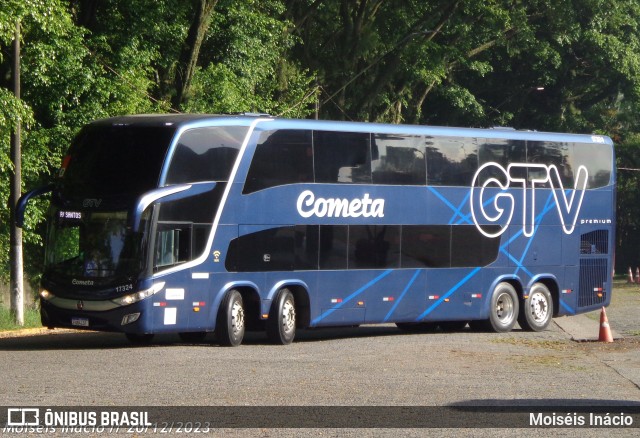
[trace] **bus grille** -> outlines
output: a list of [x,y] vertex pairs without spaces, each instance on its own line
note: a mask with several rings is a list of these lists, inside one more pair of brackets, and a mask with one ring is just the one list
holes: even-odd
[[581,255],[608,254],[609,242],[609,230],[598,230],[587,233],[581,235],[581,244],[580,251]]
[[579,288],[578,307],[587,307],[603,303],[607,297],[607,292],[605,285],[608,279],[608,260],[605,258],[585,258],[580,260],[580,279]]

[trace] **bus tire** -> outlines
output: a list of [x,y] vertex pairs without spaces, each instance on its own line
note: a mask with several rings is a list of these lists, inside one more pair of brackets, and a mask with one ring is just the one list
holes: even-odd
[[236,290],[231,290],[226,294],[221,303],[218,313],[216,324],[215,334],[217,342],[223,346],[237,346],[241,344],[245,333],[245,319],[243,301],[241,294]]
[[296,317],[295,300],[293,295],[289,289],[281,289],[272,304],[269,317],[267,321],[267,337],[271,343],[281,345],[288,345],[292,343],[295,337],[296,329]]
[[531,288],[527,297],[522,301],[522,305],[518,317],[518,321],[522,329],[530,331],[541,331],[546,329],[550,323],[553,315],[553,300],[549,289],[542,283],[535,283]]
[[517,320],[519,305],[519,300],[515,288],[510,284],[506,282],[500,282],[493,291],[490,302],[489,322],[491,329],[495,332],[508,332],[512,330]]

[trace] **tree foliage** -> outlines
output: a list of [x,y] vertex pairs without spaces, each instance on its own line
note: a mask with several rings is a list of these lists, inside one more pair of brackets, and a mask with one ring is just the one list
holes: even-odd
[[[7,182],[12,169],[9,157],[9,138],[17,120],[23,121],[23,172],[26,187],[32,188],[48,179],[78,128],[92,119],[122,114],[177,111],[214,113],[265,112],[281,116],[468,126],[510,125],[515,128],[609,134],[618,145],[618,166],[629,170],[640,167],[640,129],[637,122],[640,105],[640,6],[633,0],[488,0],[481,2],[469,0],[165,0],[3,0],[0,9],[0,176]],[[619,174],[619,266],[640,264],[636,249],[640,243],[640,212],[634,201],[640,195],[639,172],[622,169]],[[36,273],[41,255],[44,201],[29,210],[26,238],[28,269]],[[22,25],[22,99],[16,99],[11,92],[12,44],[16,22]],[[8,266],[8,183],[0,187],[0,265]]]

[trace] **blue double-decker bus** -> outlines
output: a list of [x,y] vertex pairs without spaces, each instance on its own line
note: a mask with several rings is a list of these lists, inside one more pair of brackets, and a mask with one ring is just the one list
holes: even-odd
[[615,163],[612,141],[605,136],[546,133],[505,129],[471,129],[271,118],[266,116],[146,115],[103,119],[85,126],[74,140],[52,185],[25,194],[17,206],[19,222],[30,197],[51,192],[40,299],[43,326],[125,332],[131,340],[149,340],[155,333],[179,333],[184,339],[199,339],[214,331],[219,345],[240,345],[246,330],[265,330],[272,343],[291,344],[298,328],[390,323],[408,331],[470,327],[506,333],[517,323],[525,330],[544,330],[554,316],[578,314],[608,305],[611,299],[615,220]]

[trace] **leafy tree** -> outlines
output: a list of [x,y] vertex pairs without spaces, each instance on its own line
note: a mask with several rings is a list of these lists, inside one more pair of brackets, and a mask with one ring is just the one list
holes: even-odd
[[[16,120],[22,120],[25,186],[32,189],[49,178],[78,128],[92,119],[122,114],[175,111],[216,113],[263,112],[290,117],[309,117],[316,111],[320,118],[468,126],[510,125],[518,128],[611,134],[618,146],[618,166],[637,169],[640,158],[638,117],[640,108],[640,6],[633,0],[488,0],[481,2],[470,0],[156,0],[4,0],[0,12],[0,177],[9,180],[9,137]],[[621,171],[619,179],[619,241],[622,249],[638,237],[640,214],[634,210],[640,191],[639,172]],[[26,230],[28,271],[37,272],[41,257],[42,228],[39,224],[46,204],[43,200],[30,207]],[[16,100],[11,93],[11,44],[17,20],[22,23],[22,100]],[[0,186],[0,263],[6,267],[8,250],[8,183]],[[618,263],[636,256],[624,249]]]

